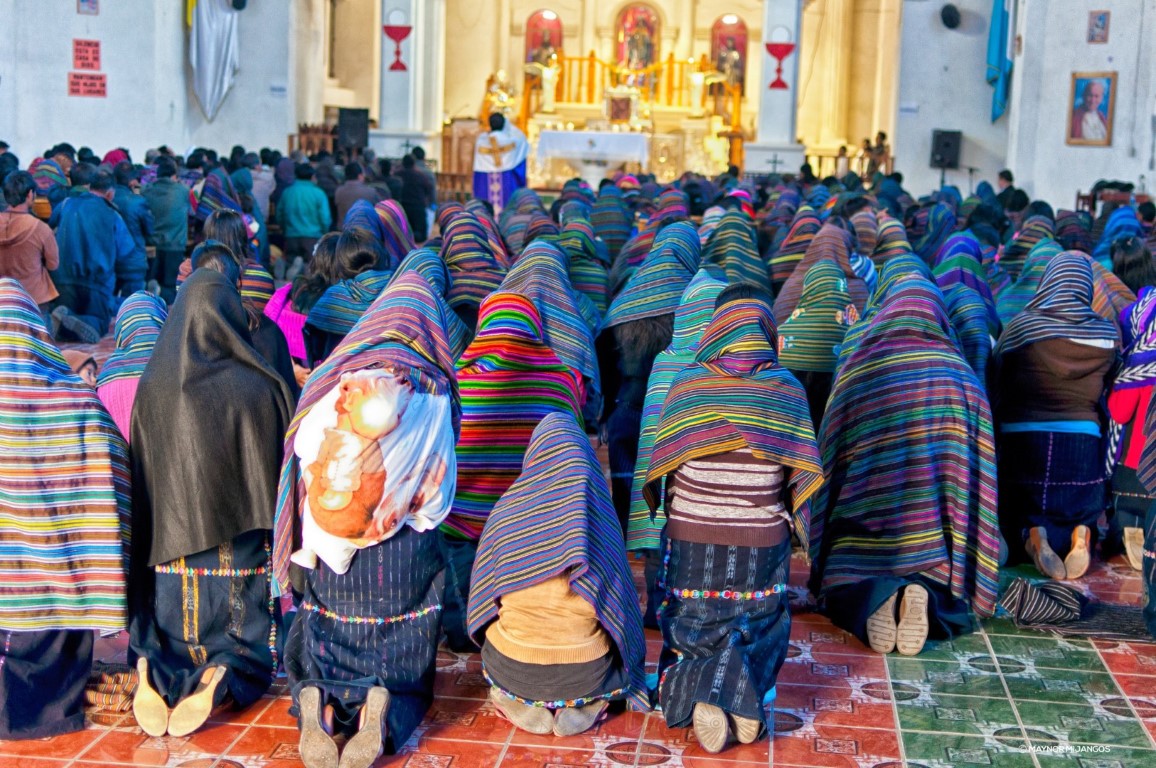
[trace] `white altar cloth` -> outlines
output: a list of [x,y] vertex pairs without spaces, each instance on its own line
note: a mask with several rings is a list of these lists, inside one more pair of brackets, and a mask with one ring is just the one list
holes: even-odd
[[607,163],[632,161],[638,163],[645,168],[649,158],[649,137],[645,134],[629,132],[585,131],[568,131],[544,130],[539,133],[537,141],[537,153],[539,161],[546,162],[554,158],[565,159],[577,168],[582,177],[595,189],[604,176]]

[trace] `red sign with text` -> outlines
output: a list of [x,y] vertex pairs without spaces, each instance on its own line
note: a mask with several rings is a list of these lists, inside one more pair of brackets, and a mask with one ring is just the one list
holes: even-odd
[[97,74],[74,72],[69,72],[68,91],[68,96],[98,97],[102,98],[107,96],[107,76],[103,74]]
[[93,40],[73,39],[73,69],[84,70],[101,70],[101,44],[99,40]]

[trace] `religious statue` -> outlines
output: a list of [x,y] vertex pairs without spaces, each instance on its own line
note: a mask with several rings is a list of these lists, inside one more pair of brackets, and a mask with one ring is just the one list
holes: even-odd
[[744,63],[743,54],[736,47],[736,39],[731,36],[726,39],[725,46],[720,50],[716,64],[717,70],[724,75],[725,81],[728,85],[733,87],[742,85],[744,76]]
[[490,115],[496,113],[501,114],[508,118],[512,117],[515,110],[514,93],[513,87],[505,70],[499,70],[487,79],[485,95],[483,101],[480,119],[483,125],[487,123]]
[[539,64],[546,68],[557,64],[558,56],[555,48],[552,42],[551,30],[545,28],[542,32],[541,44],[532,52],[531,62]]
[[640,26],[633,31],[628,39],[627,46],[627,66],[631,69],[643,69],[653,64],[653,44],[648,29]]

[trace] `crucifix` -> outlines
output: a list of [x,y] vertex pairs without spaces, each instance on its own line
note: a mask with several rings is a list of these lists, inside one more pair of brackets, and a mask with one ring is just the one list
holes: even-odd
[[514,150],[515,146],[513,143],[503,145],[499,144],[497,138],[492,135],[488,137],[489,146],[480,147],[478,151],[490,157],[496,165],[501,165],[503,155]]
[[416,146],[408,139],[400,145],[403,150],[407,154]]
[[776,152],[775,152],[770,159],[764,161],[772,167],[772,171],[777,173],[777,169],[780,165],[785,164],[784,161],[780,160]]

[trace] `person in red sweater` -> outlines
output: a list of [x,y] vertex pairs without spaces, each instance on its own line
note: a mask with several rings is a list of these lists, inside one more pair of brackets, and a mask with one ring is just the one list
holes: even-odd
[[1156,498],[1143,486],[1136,474],[1146,439],[1145,420],[1156,385],[1156,292],[1149,286],[1141,290],[1137,301],[1122,312],[1120,324],[1125,347],[1123,364],[1115,379],[1108,397],[1110,423],[1108,460],[1111,477],[1112,508],[1111,535],[1119,546],[1118,537],[1122,536],[1124,550],[1130,564],[1136,570],[1141,570],[1144,551],[1144,534],[1146,518],[1156,513],[1152,505]]

